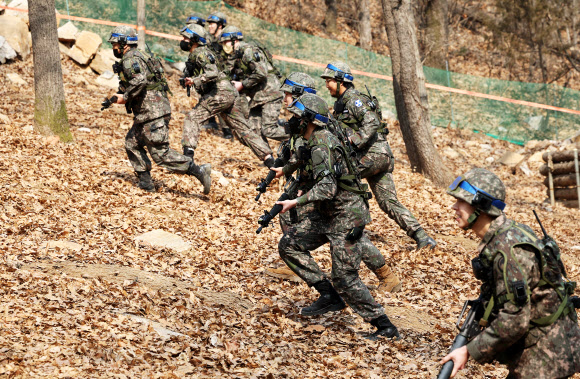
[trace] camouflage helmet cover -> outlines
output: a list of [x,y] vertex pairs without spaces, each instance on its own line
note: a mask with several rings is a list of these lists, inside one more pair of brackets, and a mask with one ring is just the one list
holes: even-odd
[[491,216],[498,216],[502,214],[505,204],[506,191],[503,182],[494,173],[482,168],[474,168],[465,174],[459,177],[451,184],[447,190],[447,194],[464,201],[473,206],[480,211]]
[[224,28],[220,36],[219,37],[219,43],[231,40],[233,41],[238,40],[243,40],[243,34],[239,28],[230,25]]
[[196,12],[192,12],[186,21],[186,24],[197,24],[203,26],[204,26],[206,21],[203,16],[200,13]]
[[227,22],[227,18],[225,14],[221,12],[214,12],[208,16],[206,21],[209,23],[211,22],[220,24],[224,26],[225,26]]
[[200,45],[207,45],[207,33],[205,29],[201,25],[195,24],[189,24],[181,30],[180,35],[190,39],[191,41],[196,42]]
[[327,79],[335,79],[341,82],[347,82],[352,83],[354,79],[352,75],[350,67],[345,63],[341,61],[335,61],[328,64],[320,78]]
[[307,74],[300,72],[292,72],[284,81],[281,87],[280,86],[281,91],[289,93],[296,97],[301,95],[305,92],[316,94],[316,89],[314,80]]
[[136,30],[133,28],[125,25],[121,25],[114,28],[108,41],[111,44],[115,43],[128,44],[138,44],[138,36]]
[[309,117],[311,122],[318,126],[326,126],[329,120],[328,116],[329,110],[328,104],[320,96],[309,93],[304,93],[303,95],[293,101],[288,108],[288,110],[299,118]]

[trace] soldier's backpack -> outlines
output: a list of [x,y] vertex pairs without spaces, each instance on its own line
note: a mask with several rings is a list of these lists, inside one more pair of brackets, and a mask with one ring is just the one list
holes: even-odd
[[265,45],[258,41],[254,40],[249,43],[251,45],[259,49],[262,54],[266,57],[267,61],[273,69],[273,70],[270,72],[275,74],[278,78],[282,77],[280,72],[273,62],[273,56],[269,50]]
[[140,51],[147,66],[150,72],[151,73],[147,76],[148,84],[146,88],[149,90],[154,90],[163,91],[171,93],[169,88],[168,83],[165,77],[163,68],[160,59],[156,57],[155,58],[149,49],[149,53],[142,51]]

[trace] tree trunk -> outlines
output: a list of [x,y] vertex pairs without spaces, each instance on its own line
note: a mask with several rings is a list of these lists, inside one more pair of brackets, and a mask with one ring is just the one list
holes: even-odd
[[445,63],[447,58],[448,50],[448,0],[428,0],[426,5],[425,14],[425,20],[424,49],[423,53],[425,62],[425,65],[441,69],[446,69]]
[[439,186],[448,186],[453,177],[443,163],[435,147],[431,133],[431,126],[427,101],[421,101],[422,93],[421,85],[418,75],[420,63],[418,59],[419,55],[412,13],[409,0],[382,0],[383,10],[391,55],[393,71],[393,81],[395,101],[401,129],[411,165],[414,169],[423,174]]
[[360,47],[369,51],[372,47],[372,40],[371,25],[369,5],[369,0],[359,0],[358,5],[359,37]]
[[325,0],[325,2],[327,9],[325,16],[324,24],[327,32],[331,33],[335,33],[337,30],[337,13],[336,0]]
[[145,49],[145,35],[146,13],[146,7],[145,0],[137,0],[137,22],[138,44],[138,49]]
[[72,141],[66,107],[58,40],[54,0],[35,0],[29,2],[29,16],[32,39],[35,94],[34,126],[37,131],[44,135],[57,135],[63,143]]

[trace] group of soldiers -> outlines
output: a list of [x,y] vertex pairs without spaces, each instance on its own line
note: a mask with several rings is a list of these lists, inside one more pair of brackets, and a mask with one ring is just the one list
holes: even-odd
[[[181,32],[180,48],[189,53],[181,85],[194,88],[199,95],[199,102],[187,115],[183,128],[183,154],[168,147],[168,128],[171,112],[167,95],[168,89],[159,60],[136,48],[138,37],[134,29],[124,26],[116,27],[110,38],[115,56],[121,59],[115,70],[120,76],[120,92],[104,102],[104,107],[113,103],[124,104],[134,115],[134,123],[125,140],[126,151],[139,179],[139,187],[147,191],[156,191],[150,175],[151,165],[146,149],[157,164],[174,172],[195,176],[203,185],[205,194],[210,192],[210,164],[197,165],[194,158],[202,127],[216,117],[278,177],[284,176],[294,186],[277,204],[281,209],[280,222],[283,234],[279,242],[279,254],[287,267],[319,293],[319,299],[301,310],[303,316],[319,315],[349,307],[377,329],[368,338],[400,338],[399,333],[358,275],[361,261],[378,277],[381,291],[394,292],[401,288],[401,282],[386,263],[385,258],[366,235],[365,228],[370,222],[369,199],[375,198],[380,208],[416,241],[418,248],[434,249],[436,245],[409,210],[398,201],[393,180],[394,157],[387,140],[388,128],[383,121],[378,99],[356,90],[350,66],[340,60],[329,63],[321,74],[327,90],[336,101],[332,108],[318,95],[314,80],[306,73],[292,72],[281,82],[268,50],[258,43],[247,43],[240,28],[228,25],[224,13],[217,12],[204,19],[200,14],[191,14]],[[444,358],[455,362],[455,371],[463,367],[469,356],[481,362],[496,359],[508,364],[511,377],[557,377],[566,377],[580,370],[580,334],[565,272],[545,274],[547,266],[541,257],[545,247],[529,228],[508,220],[503,213],[505,189],[497,176],[483,169],[475,169],[454,181],[448,192],[458,200],[453,207],[459,227],[473,230],[483,240],[479,250],[485,264],[478,277],[484,284],[488,307],[485,317],[487,328],[467,345]],[[320,268],[309,252],[329,242],[333,268],[329,279]],[[267,139],[282,141],[276,160]],[[287,121],[278,119],[283,105],[293,116]]]

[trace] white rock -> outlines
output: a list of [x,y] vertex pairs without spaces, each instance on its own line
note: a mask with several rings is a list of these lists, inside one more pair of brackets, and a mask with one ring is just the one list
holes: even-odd
[[0,36],[0,64],[4,64],[7,60],[11,60],[17,57],[16,51],[10,46],[10,45],[3,36]]
[[524,156],[514,152],[508,151],[504,153],[504,154],[499,160],[500,163],[506,165],[516,165],[521,162],[524,158]]
[[449,147],[445,147],[447,148],[444,148],[443,153],[445,156],[451,159],[456,159],[460,157],[461,156],[458,152],[453,149]]
[[72,42],[76,41],[78,34],[79,36],[79,31],[77,27],[71,22],[70,21],[58,28],[58,37],[59,41],[66,42]]
[[146,245],[157,248],[165,248],[173,250],[177,252],[183,252],[188,250],[191,248],[191,244],[183,240],[180,236],[158,229],[157,229],[150,232],[148,232],[136,237],[135,240],[138,245]]
[[544,121],[544,117],[542,116],[535,116],[528,118],[525,122],[529,125],[532,130],[539,130],[543,125]]
[[[61,53],[68,56],[68,54],[70,50],[70,48],[66,45],[61,42],[59,42],[59,49],[60,53]],[[64,75],[64,72],[63,73]]]
[[222,177],[219,177],[218,183],[222,186],[226,187],[230,185],[230,181],[226,178],[224,176],[220,176]]
[[170,62],[169,65],[174,69],[178,70],[179,72],[183,72],[183,71],[185,68],[185,62]]
[[0,16],[0,35],[4,37],[12,49],[24,60],[26,59],[31,52],[31,45],[32,43],[28,26],[22,19],[8,14]]
[[103,74],[104,72],[112,70],[112,66],[116,61],[112,49],[101,49],[95,56],[95,58],[91,61],[90,68],[99,74]]
[[26,81],[16,73],[7,73],[6,76],[7,79],[14,84],[21,86],[21,85],[25,85],[27,84]]
[[488,157],[485,159],[485,163],[488,165],[490,165],[496,160],[492,157]]
[[1,114],[0,115],[0,124],[8,124],[6,125],[10,124],[10,119],[7,115]]
[[28,132],[32,132],[34,129],[33,125],[28,125],[24,127],[23,126],[22,130]]
[[103,74],[98,77],[95,81],[96,84],[105,87],[115,89],[117,89],[119,85],[119,80],[117,75],[115,75],[110,71],[105,71]]
[[[10,10],[6,10],[6,15],[10,15],[16,17],[20,19],[28,25],[29,23],[28,12],[23,12]],[[28,9],[28,1],[26,0],[13,0],[10,2],[8,2],[8,6],[12,8],[24,9]]]
[[90,133],[93,131],[90,128],[82,127],[77,130],[80,132],[85,132]]
[[48,241],[42,244],[41,247],[49,249],[54,249],[56,248],[64,250],[65,249],[76,251],[81,251],[84,247],[80,244],[68,241],[64,241],[58,240],[56,241]]
[[97,34],[92,32],[86,31],[82,31],[78,36],[75,44],[70,50],[68,54],[73,60],[82,65],[88,64],[93,57],[97,52],[99,48],[102,43],[101,37]]

